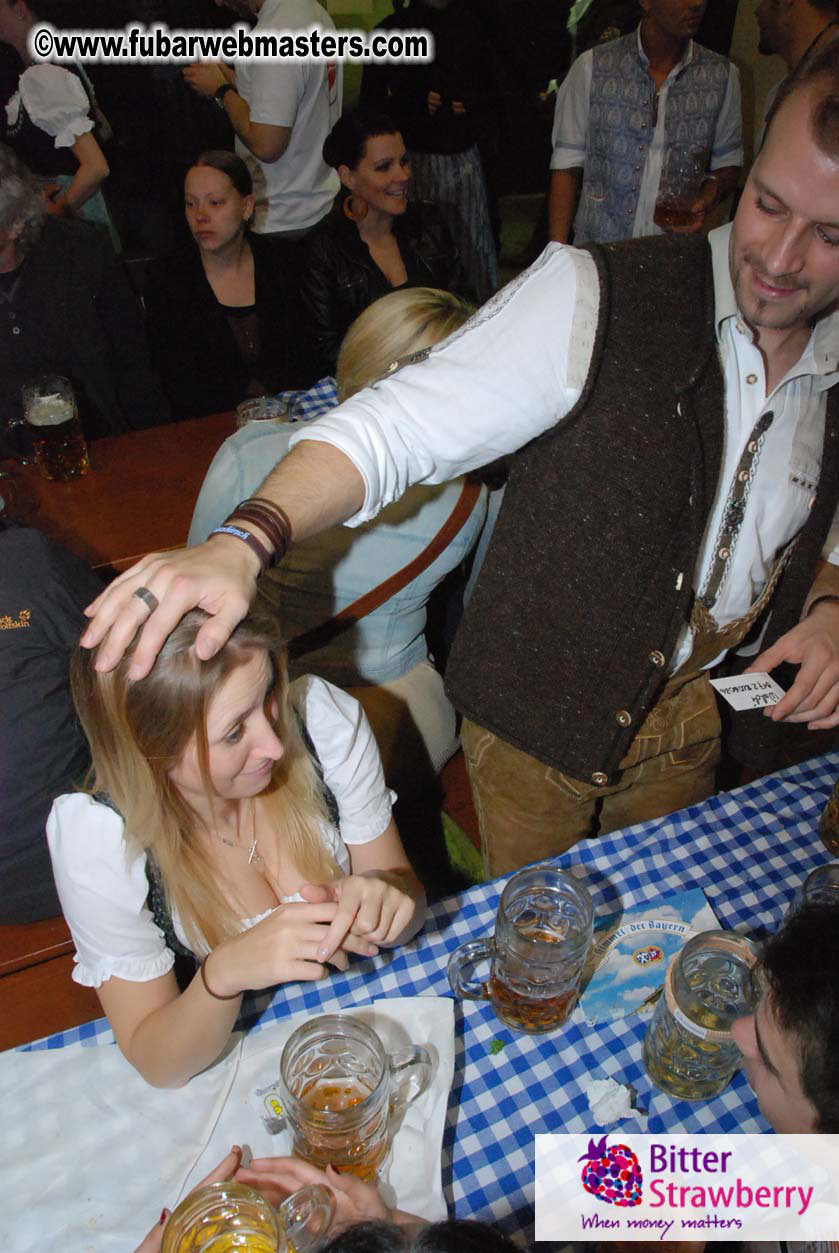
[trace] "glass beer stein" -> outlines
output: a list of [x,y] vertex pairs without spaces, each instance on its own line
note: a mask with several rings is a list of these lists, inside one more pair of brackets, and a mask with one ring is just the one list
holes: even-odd
[[648,1027],[643,1046],[643,1059],[648,1075],[657,1086],[672,1095],[688,1100],[706,1100],[725,1090],[742,1059],[730,1032],[733,1021],[753,1012],[759,996],[752,975],[757,959],[756,949],[749,940],[732,932],[713,930],[693,936],[671,960],[666,975],[664,989]]
[[279,1086],[284,1111],[292,1137],[294,1154],[323,1169],[330,1164],[340,1172],[351,1173],[367,1183],[375,1180],[388,1154],[393,1117],[428,1086],[434,1066],[426,1049],[412,1045],[388,1054],[375,1031],[356,1018],[340,1015],[323,1015],[298,1028],[287,1041],[281,1057]]
[[[533,1034],[550,1031],[564,1023],[576,1004],[579,985],[593,930],[593,904],[583,881],[549,864],[542,864],[517,872],[506,885],[500,899],[493,937],[464,943],[453,953],[448,966],[449,981],[456,996],[468,999],[488,998],[498,1018],[513,1029]],[[466,969],[486,959],[490,960],[490,977],[486,983],[463,978]]]
[[306,1253],[316,1247],[328,1230],[334,1216],[334,1199],[330,1190],[319,1185],[310,1185],[295,1192],[276,1211],[259,1192],[235,1181],[224,1181],[207,1185],[187,1195],[168,1218],[163,1234],[162,1253],[281,1253]]
[[58,481],[69,481],[85,475],[90,467],[87,447],[78,415],[73,390],[68,380],[59,376],[45,376],[23,387],[24,419],[30,430],[34,460],[42,474],[47,478]]

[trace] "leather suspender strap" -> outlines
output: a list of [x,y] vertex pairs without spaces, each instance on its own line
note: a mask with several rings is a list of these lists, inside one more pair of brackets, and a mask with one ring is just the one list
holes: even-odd
[[453,510],[441,528],[424,549],[408,564],[326,621],[289,641],[288,648],[289,658],[295,659],[326,644],[379,607],[419,575],[439,556],[458,534],[471,514],[481,490],[481,483],[467,478]]

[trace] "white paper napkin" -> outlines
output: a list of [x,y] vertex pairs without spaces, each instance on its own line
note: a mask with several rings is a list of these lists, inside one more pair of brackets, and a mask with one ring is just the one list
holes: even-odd
[[[13,1211],[11,1241],[3,1245],[17,1253],[40,1253],[52,1246],[80,1253],[130,1253],[166,1206],[170,1208],[236,1144],[248,1143],[255,1156],[288,1154],[290,1141],[285,1131],[270,1135],[257,1112],[256,1090],[269,1086],[277,1077],[281,1051],[290,1032],[312,1016],[305,1012],[238,1038],[225,1059],[177,1091],[151,1089],[113,1046],[81,1047],[0,1055],[0,1098],[4,1112],[4,1150],[0,1164],[0,1179]],[[434,1221],[446,1217],[440,1170],[442,1136],[454,1065],[453,1001],[442,997],[389,998],[347,1012],[360,1017],[377,1031],[389,1051],[411,1043],[426,1046],[436,1062],[431,1086],[408,1107],[382,1178],[400,1207]]]

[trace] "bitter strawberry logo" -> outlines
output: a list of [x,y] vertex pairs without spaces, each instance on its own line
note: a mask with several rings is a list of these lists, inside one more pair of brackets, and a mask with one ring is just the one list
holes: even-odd
[[642,1170],[637,1156],[627,1145],[621,1144],[607,1146],[605,1134],[598,1142],[590,1138],[588,1150],[578,1161],[584,1161],[581,1179],[584,1189],[598,1200],[621,1207],[633,1207],[640,1204],[642,1199]]

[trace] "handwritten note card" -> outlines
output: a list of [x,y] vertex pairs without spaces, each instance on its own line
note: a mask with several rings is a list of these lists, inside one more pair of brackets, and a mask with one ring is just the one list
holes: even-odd
[[724,679],[710,679],[711,684],[722,697],[737,711],[754,709],[775,705],[785,694],[780,685],[766,673],[757,672]]

